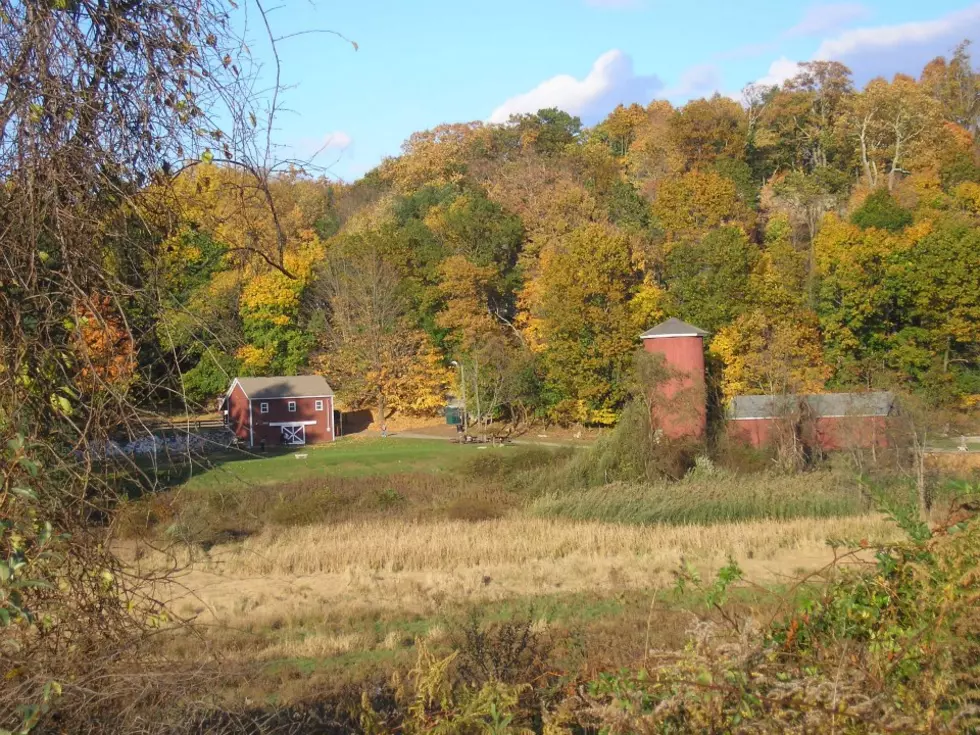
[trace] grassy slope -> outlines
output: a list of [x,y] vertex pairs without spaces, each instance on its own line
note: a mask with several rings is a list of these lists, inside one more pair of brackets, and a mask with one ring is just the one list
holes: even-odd
[[[281,483],[325,475],[352,477],[414,472],[441,472],[453,469],[478,450],[476,447],[455,445],[445,441],[401,439],[348,439],[325,445],[306,447],[294,452],[274,453],[264,456],[243,454],[219,456],[210,460],[211,466],[202,471],[198,469],[185,483],[185,489],[234,488]],[[296,455],[306,455],[302,460]]]

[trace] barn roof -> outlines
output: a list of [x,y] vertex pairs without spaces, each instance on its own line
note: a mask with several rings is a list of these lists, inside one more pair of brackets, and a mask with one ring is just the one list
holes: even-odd
[[882,390],[881,392],[762,396],[737,396],[732,399],[728,407],[728,417],[732,419],[758,419],[777,418],[785,415],[802,401],[814,416],[819,418],[884,416],[891,414],[894,403],[894,394]]
[[652,339],[670,337],[695,336],[703,337],[708,335],[709,333],[697,327],[682,321],[676,318],[670,318],[660,324],[648,330],[641,335],[641,339]]
[[235,379],[250,399],[300,397],[321,397],[334,395],[333,391],[323,376],[313,375],[302,376],[252,377],[239,377]]

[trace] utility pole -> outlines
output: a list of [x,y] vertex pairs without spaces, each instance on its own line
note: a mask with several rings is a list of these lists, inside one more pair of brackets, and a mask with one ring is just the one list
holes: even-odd
[[467,423],[468,419],[466,405],[466,394],[465,371],[462,363],[454,360],[450,363],[458,368],[460,373],[460,386],[462,395],[460,397],[462,401],[462,420],[464,443],[467,432]]
[[[480,405],[479,367],[477,358],[474,354],[475,390],[476,406],[478,422],[483,429],[483,418]],[[485,442],[485,436],[481,437]]]

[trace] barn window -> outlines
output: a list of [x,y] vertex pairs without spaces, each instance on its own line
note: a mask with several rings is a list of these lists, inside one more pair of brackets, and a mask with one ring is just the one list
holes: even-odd
[[295,412],[296,410],[296,402],[294,401],[289,401],[288,404],[288,411],[291,412]]
[[269,404],[266,402],[261,402],[260,405],[260,412],[261,414],[265,414],[269,412]]
[[322,400],[319,400],[315,401],[315,410],[318,411],[322,411],[324,407],[323,401]]

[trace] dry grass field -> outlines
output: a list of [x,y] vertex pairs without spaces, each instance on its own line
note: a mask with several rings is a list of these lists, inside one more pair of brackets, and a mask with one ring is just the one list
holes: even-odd
[[641,526],[531,518],[517,515],[479,522],[381,520],[290,528],[270,528],[242,542],[216,546],[208,552],[185,546],[172,549],[170,554],[145,553],[137,564],[146,571],[174,562],[184,570],[162,591],[179,614],[204,622],[227,647],[227,631],[234,631],[240,656],[266,661],[285,659],[326,659],[355,652],[385,651],[401,646],[407,633],[438,639],[445,633],[451,613],[521,602],[533,609],[540,601],[585,594],[594,601],[634,592],[667,591],[674,571],[686,560],[707,575],[733,557],[756,584],[780,585],[832,562],[833,553],[825,541],[831,537],[887,542],[899,536],[893,525],[876,515],[820,520],[760,521],[709,526]]

